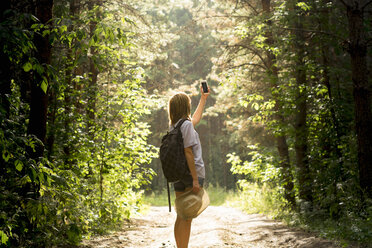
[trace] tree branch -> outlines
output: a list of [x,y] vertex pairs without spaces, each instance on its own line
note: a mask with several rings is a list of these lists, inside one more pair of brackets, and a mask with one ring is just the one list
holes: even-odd
[[256,10],[257,9],[253,7],[251,3],[248,2],[250,1],[245,1],[247,2],[243,2],[245,3],[254,11],[256,15],[257,15],[261,14]]
[[369,38],[366,42],[367,46],[370,46],[370,42],[372,45],[372,37],[370,40]]
[[223,19],[222,18],[226,19],[230,18],[243,19],[250,19],[252,18],[248,16],[238,15],[213,15],[211,16],[206,16],[198,18],[193,19],[196,21],[197,21],[213,18],[219,18]]
[[308,33],[309,32],[315,33],[322,34],[334,37],[340,40],[345,40],[345,38],[343,37],[338,36],[334,34],[323,31],[317,30],[302,29],[294,28],[289,28],[279,27],[279,29],[294,31],[300,31]]
[[225,17],[231,18],[229,17],[236,18],[250,18],[249,16],[237,15],[215,15],[211,16],[206,16],[203,18],[212,18],[216,17],[217,18],[222,17],[220,18]]
[[246,62],[248,63],[244,63],[232,66],[229,68],[233,69],[246,66],[254,66],[259,67],[265,70],[266,72],[267,68],[266,67],[260,64],[253,63],[251,62]]
[[338,0],[346,7],[351,7],[351,5],[347,4],[345,0]]
[[364,10],[368,5],[372,3],[372,1],[367,1],[362,7],[361,9]]
[[254,54],[259,57],[261,61],[265,66],[266,68],[267,66],[265,59],[261,56],[261,53],[257,50],[251,47],[240,44],[235,44],[237,45],[227,46],[227,48],[242,48],[247,49],[247,50],[252,52]]

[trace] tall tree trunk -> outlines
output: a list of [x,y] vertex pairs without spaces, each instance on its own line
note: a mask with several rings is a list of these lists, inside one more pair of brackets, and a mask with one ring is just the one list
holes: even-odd
[[[277,147],[280,159],[280,165],[282,172],[282,179],[284,184],[285,192],[285,198],[293,208],[296,205],[294,193],[293,189],[294,185],[291,170],[290,160],[288,146],[286,136],[283,132],[282,134],[277,134],[276,139]],[[268,69],[269,79],[271,80],[273,88],[278,88],[279,74],[278,69],[276,65],[276,57],[271,50],[268,49],[266,53],[267,57],[267,61],[266,61]],[[275,110],[274,118],[279,124],[284,123],[284,118],[281,112],[282,106],[281,106],[279,97],[277,94],[273,94],[273,98],[275,101],[274,111]],[[271,13],[271,0],[263,0],[261,1],[264,13],[269,17]],[[265,33],[266,38],[266,42],[270,47],[274,42],[272,32],[270,30]],[[271,21],[267,20],[268,25],[271,26]]]
[[[28,129],[28,134],[35,135],[43,144],[39,143],[36,147],[36,151],[31,153],[31,157],[35,158],[43,156],[46,131],[47,111],[48,101],[47,92],[44,92],[40,85],[42,81],[42,76],[43,76],[47,79],[46,75],[40,75],[36,74],[36,82],[33,83],[31,87],[31,94],[30,113]],[[48,35],[42,36],[36,33],[34,41],[37,51],[36,56],[40,64],[50,64],[51,58],[51,46]],[[52,19],[52,14],[53,0],[40,0],[36,2],[35,9],[35,13],[40,22],[46,25],[48,21]]]
[[[340,148],[337,147],[341,143],[340,139],[341,135],[340,124],[337,118],[336,117],[336,111],[335,106],[336,106],[332,88],[331,83],[330,73],[329,69],[331,65],[330,66],[329,57],[331,56],[329,50],[329,45],[323,42],[320,46],[321,46],[322,60],[322,67],[323,71],[322,76],[322,81],[327,90],[329,101],[330,106],[329,106],[332,124],[333,124],[333,128],[335,133],[336,139],[337,144],[334,145],[335,149],[335,151],[338,157],[341,157],[342,155]],[[328,29],[322,29],[319,31],[323,31],[327,32]],[[320,22],[319,26],[322,27],[322,25]]]
[[[96,104],[97,92],[98,88],[97,83],[98,74],[98,70],[95,64],[95,57],[97,53],[97,49],[96,49],[95,45],[94,45],[90,47],[91,58],[90,56],[89,61],[89,72],[90,78],[89,91],[87,107],[88,123],[89,132],[92,134],[93,132],[93,138],[94,136],[94,132],[90,129],[94,127],[95,120]],[[93,39],[97,23],[95,19],[91,21],[89,26],[90,30],[90,39]],[[91,12],[96,4],[96,1],[90,1],[89,4],[89,9]],[[97,15],[93,18],[98,18],[98,10],[96,14]]]
[[305,58],[305,43],[306,43],[303,30],[303,15],[297,6],[296,8],[299,12],[295,20],[294,42],[295,58],[295,72],[294,72],[296,83],[296,98],[295,105],[296,103],[295,125],[295,143],[296,163],[298,171],[299,195],[300,199],[310,202],[312,202],[311,180],[309,167],[307,150],[308,144],[307,145],[308,140],[307,115],[307,84]]
[[364,25],[364,19],[365,9],[362,8],[362,1],[354,1],[354,5],[346,5],[349,31],[349,45],[348,49],[351,59],[351,64],[353,88],[355,115],[355,126],[357,138],[358,152],[358,159],[360,182],[361,189],[365,191],[368,196],[372,198],[372,134],[371,130],[372,124],[371,101],[371,90],[368,79],[367,50],[366,29]]
[[[0,111],[4,113],[0,113],[0,127],[3,128],[4,122],[3,124],[4,119],[8,119],[10,114],[10,106],[9,97],[8,97],[11,93],[11,75],[10,77],[11,66],[10,61],[8,55],[4,51],[4,42],[1,38],[0,43]],[[3,23],[8,18],[4,14],[4,10],[10,9],[11,5],[10,4],[10,0],[5,0],[0,6],[0,23]],[[6,168],[5,161],[1,155],[0,158],[0,172],[2,176],[5,172]]]
[[[31,84],[31,95],[30,106],[29,123],[27,129],[27,133],[36,137],[34,150],[29,147],[27,149],[30,158],[37,160],[44,156],[44,147],[46,135],[47,121],[48,97],[48,90],[44,91],[41,87],[42,80],[49,80],[44,72],[42,76],[35,71],[34,80]],[[34,43],[37,50],[35,56],[37,59],[39,64],[44,65],[49,65],[51,60],[51,46],[48,35],[44,36],[40,34],[35,34]],[[53,0],[40,0],[35,2],[35,15],[42,24],[47,25],[47,22],[52,19],[52,14]],[[22,197],[28,201],[32,199],[37,201],[40,197],[40,188],[41,182],[33,181],[34,182],[29,182],[22,186]],[[30,230],[28,235],[33,235],[34,231],[36,231],[37,227],[36,223],[28,222],[26,228]]]
[[[64,116],[64,126],[65,132],[63,133],[65,141],[63,145],[64,157],[64,163],[67,168],[69,168],[71,163],[70,159],[71,151],[75,147],[71,140],[71,136],[70,136],[73,131],[72,124],[72,120],[71,116],[73,116],[72,111],[72,104],[75,104],[77,110],[78,109],[77,105],[78,99],[75,99],[75,102],[72,102],[72,96],[71,98],[72,92],[77,89],[74,81],[72,80],[76,74],[74,68],[72,67],[74,59],[76,59],[71,48],[68,48],[67,57],[67,68],[65,74],[66,85],[66,89],[64,93],[64,107],[65,111]],[[80,8],[80,0],[70,0],[70,7],[69,11],[72,19],[71,23],[76,23],[75,22],[79,14]],[[74,25],[72,24],[68,27],[68,32],[72,32]],[[72,47],[76,44],[71,44]]]
[[[10,77],[11,66],[10,61],[8,55],[5,54],[4,49],[4,45],[5,45],[3,40],[2,38],[0,45],[0,100],[0,105],[3,109],[5,113],[5,118],[8,118],[9,116],[10,105],[8,96],[9,96],[11,92]],[[6,21],[7,17],[4,12],[5,11],[11,8],[10,0],[6,0],[4,1],[3,1],[0,7],[0,21],[1,23],[5,21]]]
[[55,93],[53,88],[49,92],[49,96],[48,103],[50,110],[48,116],[48,133],[46,139],[46,150],[48,159],[51,159],[53,155],[53,151],[55,140],[56,130],[55,124],[57,111],[57,107],[58,107],[56,94]]
[[[88,88],[87,113],[88,120],[87,121],[88,134],[89,138],[93,141],[93,145],[90,150],[93,162],[96,158],[97,151],[94,144],[95,140],[96,128],[96,103],[97,99],[98,87],[97,80],[99,71],[96,66],[96,60],[97,52],[96,44],[94,44],[90,47],[89,68],[89,72],[90,80]],[[89,27],[90,35],[90,39],[94,39],[97,23],[98,18],[99,20],[99,11],[97,8],[90,22]],[[100,195],[103,196],[103,167],[102,163],[99,167],[99,173]],[[88,3],[89,11],[93,11],[95,7],[99,4],[99,1],[93,0]],[[93,174],[93,168],[89,163],[88,166],[89,174]],[[100,162],[96,161],[98,163]]]
[[[334,65],[334,61],[332,64],[332,56],[330,51],[330,47],[331,42],[330,37],[326,36],[321,36],[321,39],[318,45],[321,52],[321,61],[323,72],[321,76],[321,80],[327,89],[328,96],[329,100],[328,107],[330,112],[325,115],[328,115],[324,118],[330,118],[331,124],[331,131],[335,137],[333,139],[327,135],[323,133],[321,142],[324,153],[325,154],[321,157],[326,159],[330,158],[332,152],[335,154],[337,158],[341,158],[343,156],[342,152],[340,148],[341,142],[341,137],[343,134],[341,127],[341,123],[337,117],[337,112],[335,98],[333,89],[331,83],[330,68]],[[323,0],[321,6],[319,10],[323,17],[319,19],[318,25],[320,32],[330,33],[330,10],[328,6],[329,0]],[[336,167],[336,178],[337,182],[344,181],[344,173],[343,169],[344,167],[342,159],[338,159]],[[333,195],[337,195],[337,189],[335,184]]]

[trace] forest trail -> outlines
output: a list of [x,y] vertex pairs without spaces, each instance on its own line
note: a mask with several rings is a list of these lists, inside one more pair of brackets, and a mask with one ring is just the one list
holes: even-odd
[[[197,218],[193,220],[189,248],[225,247],[264,248],[277,247],[294,248],[292,247],[311,248],[330,248],[341,247],[334,243],[314,236],[314,234],[310,234],[300,230],[290,228],[279,222],[270,219],[263,215],[256,214],[250,215],[244,213],[237,209],[228,207],[218,206],[210,206]],[[147,213],[143,215],[133,219],[124,226],[122,230],[107,236],[97,237],[90,240],[86,240],[81,247],[86,248],[122,248],[127,247],[140,248],[147,248],[176,247],[173,235],[173,226],[176,215],[173,209],[171,213],[168,212],[168,207],[151,207]]]

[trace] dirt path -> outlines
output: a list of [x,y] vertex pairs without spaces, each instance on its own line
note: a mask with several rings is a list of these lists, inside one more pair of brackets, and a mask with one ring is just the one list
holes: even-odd
[[[329,241],[318,238],[313,235],[302,231],[289,228],[279,222],[273,221],[262,215],[247,215],[234,208],[210,206],[197,218],[193,221],[189,248],[225,247],[264,248],[277,247],[294,248],[292,247],[311,248],[331,248],[340,247]],[[175,247],[175,243],[173,235],[173,224],[176,216],[174,212],[169,213],[167,207],[151,207],[147,214],[134,219],[123,228],[123,230],[108,236],[100,237],[84,242],[82,247],[87,248],[93,247],[98,248],[108,247],[113,248],[133,247],[134,248],[146,248]]]

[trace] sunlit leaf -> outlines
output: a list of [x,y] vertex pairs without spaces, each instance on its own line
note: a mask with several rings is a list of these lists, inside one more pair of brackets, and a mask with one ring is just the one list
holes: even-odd
[[1,243],[4,244],[6,244],[9,238],[8,237],[1,229],[0,231]]
[[23,169],[23,165],[22,161],[18,160],[15,161],[15,166],[18,171],[21,171]]
[[47,82],[44,80],[43,80],[40,87],[41,87],[41,88],[44,92],[46,94],[48,86]]
[[32,64],[29,62],[28,62],[24,64],[23,67],[24,71],[27,72],[31,70],[32,68]]

